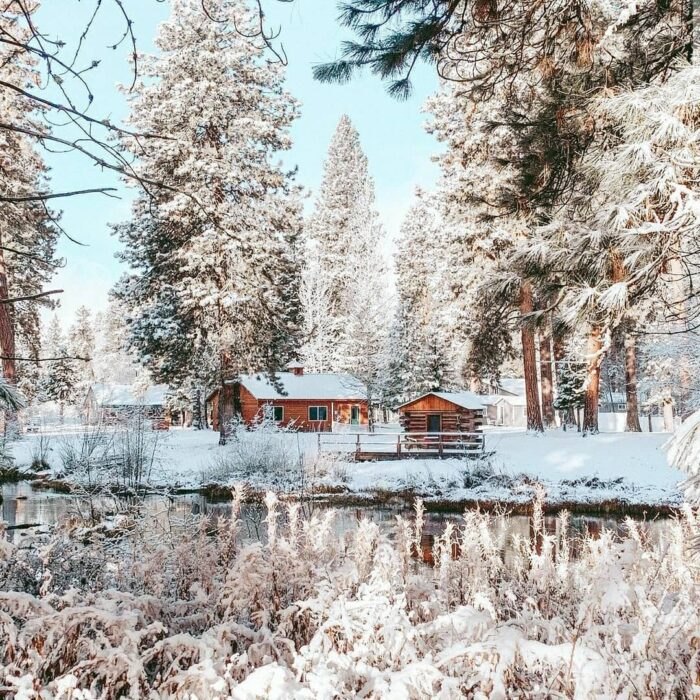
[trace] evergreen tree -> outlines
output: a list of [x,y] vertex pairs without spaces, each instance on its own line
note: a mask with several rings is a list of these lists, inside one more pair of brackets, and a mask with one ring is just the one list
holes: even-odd
[[[330,145],[322,182],[313,213],[306,226],[306,261],[302,295],[305,338],[302,354],[308,368],[318,371],[358,371],[359,357],[378,356],[385,350],[380,344],[386,340],[386,324],[382,316],[387,310],[386,267],[381,248],[382,231],[375,208],[374,186],[368,170],[367,159],[362,150],[359,135],[347,116],[342,116]],[[356,327],[368,343],[363,350],[359,350],[354,333]],[[365,299],[372,307],[363,309],[358,299]],[[382,314],[371,308],[377,305],[383,309]]]
[[578,424],[578,413],[585,403],[585,393],[586,369],[584,363],[566,360],[558,364],[557,389],[557,396],[554,402],[554,408],[560,412],[562,426],[565,431],[568,425]]
[[133,384],[144,371],[133,351],[128,350],[128,330],[125,318],[126,314],[125,310],[115,298],[111,298],[105,310],[96,314],[94,319],[95,339],[92,366],[96,382],[111,384]]
[[70,358],[68,347],[60,344],[56,357],[66,359],[61,359],[50,362],[48,369],[44,377],[43,392],[47,399],[56,402],[59,407],[60,423],[64,422],[65,405],[80,401],[83,397],[79,395],[79,388],[76,384],[76,362]]
[[[256,16],[241,3],[230,0],[207,2],[209,18],[202,13],[200,0],[174,0],[169,20],[161,25],[156,41],[161,55],[141,59],[142,80],[130,101],[132,126],[143,132],[168,134],[168,138],[142,143],[127,139],[124,145],[137,156],[137,172],[157,172],[160,179],[175,189],[140,195],[134,204],[132,220],[116,228],[125,249],[121,257],[134,271],[120,283],[116,295],[129,310],[127,318],[131,343],[156,380],[179,386],[189,381],[209,358],[214,358],[218,382],[247,371],[275,372],[290,358],[298,339],[298,270],[296,240],[300,227],[297,191],[288,173],[272,161],[277,153],[290,147],[288,128],[298,112],[296,103],[283,89],[283,66],[266,61],[263,45],[245,36],[255,34]],[[228,397],[222,396],[222,408],[229,406]]]
[[[56,268],[55,249],[58,231],[53,222],[54,216],[42,201],[21,201],[21,197],[30,197],[38,191],[47,191],[46,167],[34,144],[20,131],[37,129],[39,114],[36,102],[13,90],[3,89],[0,93],[0,123],[13,125],[14,129],[0,129],[0,149],[3,155],[0,171],[0,191],[16,201],[5,201],[0,209],[0,301],[40,294]],[[18,370],[26,369],[31,375],[36,374],[31,362],[17,363],[15,356],[38,358],[40,343],[39,310],[50,303],[48,296],[8,303],[0,303],[0,342],[3,376],[12,383],[22,381],[26,387],[28,378],[22,376]],[[20,8],[11,3],[0,14],[0,32],[13,40],[0,44],[0,62],[3,72],[3,80],[26,90],[35,86],[41,78],[30,53],[18,50],[16,43],[28,39],[27,19]],[[30,17],[35,7],[30,3],[27,7]]]
[[75,320],[69,330],[68,341],[68,347],[71,355],[75,358],[86,358],[75,360],[76,374],[76,386],[85,391],[95,380],[93,365],[93,358],[96,346],[95,331],[90,310],[86,306],[82,306],[77,309]]
[[397,403],[426,392],[448,387],[455,382],[450,372],[451,353],[445,338],[445,330],[442,318],[443,305],[439,295],[445,272],[437,263],[440,258],[441,222],[428,196],[418,191],[416,203],[409,211],[402,226],[395,256],[397,301],[392,333],[392,362],[390,370],[394,376],[392,387]]

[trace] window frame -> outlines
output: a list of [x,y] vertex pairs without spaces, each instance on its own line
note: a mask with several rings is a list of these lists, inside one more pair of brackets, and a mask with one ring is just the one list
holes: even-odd
[[617,403],[616,406],[616,410],[621,411],[627,411],[627,403]]
[[[328,407],[324,405],[309,405],[307,414],[309,422],[315,423],[320,422],[327,422],[328,418]],[[321,408],[324,413],[324,418],[318,418],[318,412]],[[316,410],[317,419],[312,418],[311,410]]]
[[[277,405],[273,404],[265,404],[263,407],[263,417],[267,420],[271,420],[276,423],[280,423],[284,421],[284,406]],[[281,418],[276,418],[276,413],[278,410],[281,411]]]

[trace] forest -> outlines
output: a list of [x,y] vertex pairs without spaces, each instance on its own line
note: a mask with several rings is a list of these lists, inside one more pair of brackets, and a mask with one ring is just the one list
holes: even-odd
[[[138,39],[128,0],[81,0],[87,17],[70,36],[43,11],[59,0],[0,0],[0,403],[4,413],[0,475],[12,472],[19,443],[45,420],[61,428],[79,424],[87,396],[96,386],[167,387],[167,407],[194,431],[209,429],[209,396],[234,416],[241,413],[236,381],[262,375],[273,385],[289,366],[317,375],[352,375],[363,387],[370,433],[410,400],[435,391],[497,395],[508,380],[523,380],[524,439],[543,440],[565,430],[591,442],[605,429],[599,414],[622,407],[626,434],[664,426],[666,461],[689,476],[661,536],[629,517],[617,532],[573,534],[566,510],[545,526],[545,490],[526,475],[530,537],[506,535],[507,512],[470,510],[432,539],[429,561],[423,561],[424,493],[386,529],[363,517],[351,531],[339,532],[333,508],[319,510],[262,486],[256,494],[264,535],[244,536],[251,494],[236,483],[227,515],[198,513],[182,520],[134,505],[88,518],[70,517],[29,539],[15,539],[0,518],[0,696],[15,698],[569,698],[692,698],[700,692],[697,548],[700,471],[700,170],[700,11],[692,0],[349,0],[338,3],[336,56],[312,66],[319,87],[344,86],[368,74],[409,110],[417,68],[428,66],[439,86],[422,107],[438,174],[433,188],[417,187],[396,237],[382,219],[365,135],[347,113],[340,118],[326,150],[319,186],[310,194],[289,159],[304,106],[288,87],[289,59],[274,9],[302,0],[169,0],[151,45]],[[60,209],[66,201],[119,196],[113,177],[129,196],[110,232],[121,276],[102,306],[89,287],[72,319],[63,314],[56,276],[80,245]],[[119,50],[129,54],[120,91],[128,112],[124,120],[102,112],[92,75]],[[48,167],[56,153],[70,153],[93,184],[73,187],[75,172]],[[221,419],[219,443],[244,453],[241,423]],[[112,17],[110,44],[92,39],[104,14]]]

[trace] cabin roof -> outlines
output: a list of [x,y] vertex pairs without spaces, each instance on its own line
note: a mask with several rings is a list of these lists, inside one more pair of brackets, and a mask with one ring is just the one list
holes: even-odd
[[462,408],[473,410],[484,410],[484,397],[469,391],[453,392],[432,391],[401,405],[397,408],[401,409],[418,402],[428,396],[436,396]]
[[162,384],[149,386],[141,392],[131,385],[123,384],[112,384],[98,383],[91,386],[96,403],[102,406],[161,406],[165,404],[166,396],[169,390],[168,385]]
[[525,382],[524,378],[501,378],[498,383],[499,391],[496,393],[503,395],[507,394],[517,396],[525,396]]
[[493,397],[492,405],[494,405],[502,402],[507,403],[512,406],[526,406],[526,396],[499,395],[493,396]]
[[256,398],[260,400],[274,400],[278,401],[291,400],[366,400],[366,387],[356,378],[347,374],[310,374],[296,375],[290,372],[280,372],[276,376],[284,393],[280,393],[264,374],[244,375],[239,382]]

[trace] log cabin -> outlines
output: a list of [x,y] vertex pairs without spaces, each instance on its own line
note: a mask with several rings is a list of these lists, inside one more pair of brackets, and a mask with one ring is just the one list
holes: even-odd
[[[368,422],[368,404],[365,387],[355,377],[345,374],[328,374],[305,373],[302,364],[294,363],[287,366],[288,372],[276,373],[276,383],[263,374],[245,375],[238,379],[225,382],[225,394],[230,395],[229,402],[239,404],[240,419],[249,427],[266,420],[270,420],[281,426],[309,432],[330,432],[339,426],[366,426]],[[221,389],[217,388],[208,395],[207,400],[209,421],[214,430],[220,430],[221,402]],[[224,414],[235,415],[233,407],[224,408]]]
[[101,423],[112,424],[123,423],[136,416],[141,416],[154,422],[155,427],[168,428],[173,418],[172,412],[168,409],[166,399],[170,388],[166,385],[154,385],[137,389],[133,385],[97,383],[90,386],[83,401],[81,415],[83,422],[90,425]]
[[485,398],[472,392],[450,392],[434,391],[423,395],[398,407],[399,421],[405,432],[431,433],[462,432],[480,432],[483,423],[485,407],[483,402]]

